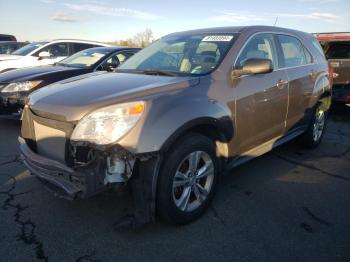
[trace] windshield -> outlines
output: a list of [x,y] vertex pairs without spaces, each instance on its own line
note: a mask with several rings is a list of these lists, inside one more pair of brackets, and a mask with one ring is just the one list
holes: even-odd
[[79,68],[86,68],[90,67],[102,59],[111,52],[107,50],[105,50],[88,49],[77,53],[63,60],[58,63],[60,65]]
[[146,73],[146,71],[154,73],[170,73],[174,75],[201,75],[210,73],[218,66],[223,59],[235,40],[236,40],[238,35],[236,32],[232,34],[213,34],[185,35],[181,36],[177,35],[173,36],[172,35],[162,38],[136,54],[119,67],[118,71],[127,72],[142,72]]
[[35,50],[40,47],[46,44],[48,42],[38,42],[34,43],[28,44],[19,49],[12,53],[12,55],[17,55],[24,56]]

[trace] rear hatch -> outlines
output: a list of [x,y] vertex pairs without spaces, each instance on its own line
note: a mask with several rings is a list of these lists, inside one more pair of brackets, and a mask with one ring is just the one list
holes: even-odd
[[346,85],[350,83],[350,33],[325,33],[323,34],[317,34],[316,36],[320,42],[324,49],[325,54],[327,59],[332,67],[334,71],[334,85]]
[[327,59],[334,70],[334,84],[348,84],[350,81],[350,39],[349,41],[339,42],[331,42],[327,45],[325,50]]

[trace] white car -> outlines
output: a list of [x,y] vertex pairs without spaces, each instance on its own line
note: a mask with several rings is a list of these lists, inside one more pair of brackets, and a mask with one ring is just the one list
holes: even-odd
[[76,40],[62,39],[48,42],[35,42],[27,45],[17,50],[9,55],[0,55],[0,73],[11,70],[20,68],[53,64],[77,52],[90,48],[94,47],[111,46],[102,43],[90,41]]

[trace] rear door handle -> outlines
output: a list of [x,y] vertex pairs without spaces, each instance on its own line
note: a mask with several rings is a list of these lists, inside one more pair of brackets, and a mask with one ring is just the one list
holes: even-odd
[[281,79],[277,82],[276,86],[280,89],[283,89],[285,85],[287,85],[289,82],[286,80]]

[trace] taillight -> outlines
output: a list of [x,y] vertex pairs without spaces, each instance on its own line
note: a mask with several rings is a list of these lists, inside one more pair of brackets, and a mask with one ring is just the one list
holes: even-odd
[[328,63],[328,72],[331,84],[331,87],[333,85],[334,71],[334,70],[330,63]]
[[347,102],[345,103],[350,103],[350,90],[346,95],[345,101]]

